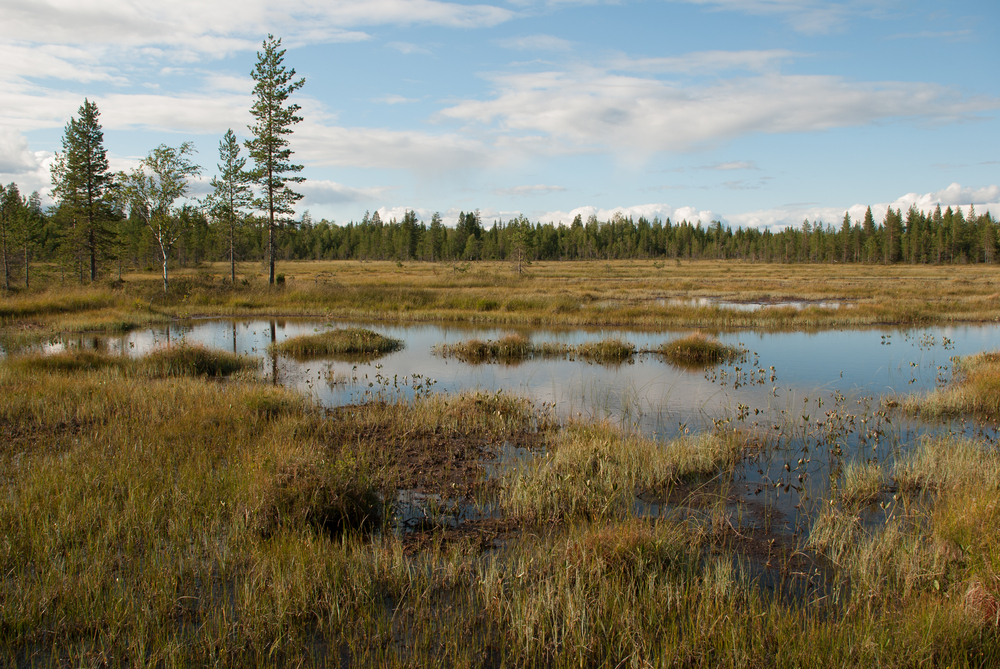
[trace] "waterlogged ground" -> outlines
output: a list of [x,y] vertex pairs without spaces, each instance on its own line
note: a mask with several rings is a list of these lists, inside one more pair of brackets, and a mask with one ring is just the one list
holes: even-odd
[[[729,500],[734,524],[765,532],[796,533],[806,530],[815,510],[811,501],[826,495],[847,461],[891,462],[927,431],[970,431],[990,440],[996,437],[995,427],[958,423],[926,425],[886,408],[885,399],[939,387],[951,379],[952,359],[1000,346],[1000,325],[967,325],[904,330],[875,329],[785,333],[722,333],[718,339],[746,351],[741,360],[700,369],[680,368],[647,351],[690,331],[640,332],[620,330],[519,330],[533,341],[573,345],[615,337],[633,343],[640,352],[629,362],[617,365],[592,364],[575,358],[533,359],[514,364],[470,364],[439,356],[434,346],[474,339],[496,339],[512,332],[508,329],[322,322],[310,320],[199,320],[138,331],[117,338],[77,337],[57,340],[45,345],[51,352],[67,347],[103,348],[138,355],[167,344],[182,341],[262,357],[265,372],[273,382],[299,389],[331,407],[361,403],[373,398],[410,398],[419,393],[506,390],[530,398],[560,419],[607,420],[662,439],[719,428],[741,430],[758,446],[722,491]],[[268,345],[299,335],[344,325],[358,325],[404,341],[404,349],[375,360],[298,360],[269,353]],[[430,507],[450,524],[493,514],[489,505],[477,509],[416,490],[401,491],[397,505],[403,525],[419,524]],[[678,506],[677,500],[636,499],[638,512],[656,515]],[[531,456],[522,449],[510,448],[497,454],[502,461]],[[495,462],[486,471],[498,471]]]

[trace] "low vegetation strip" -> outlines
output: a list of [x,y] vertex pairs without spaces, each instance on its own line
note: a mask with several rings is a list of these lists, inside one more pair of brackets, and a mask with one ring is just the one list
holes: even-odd
[[298,358],[333,356],[375,356],[387,354],[401,349],[403,345],[401,340],[389,337],[367,329],[359,328],[341,328],[309,335],[301,335],[273,345],[274,350]]
[[495,340],[470,339],[456,344],[441,344],[435,347],[436,354],[446,357],[453,357],[465,362],[476,364],[487,363],[496,363],[513,364],[534,358],[576,357],[584,360],[605,364],[620,363],[630,359],[636,352],[636,345],[617,339],[610,339],[573,345],[548,342],[534,344],[525,336],[518,334],[511,334]]
[[953,371],[953,382],[944,388],[935,390],[924,395],[906,398],[902,403],[904,409],[925,417],[944,417],[971,414],[994,421],[1000,418],[1000,351],[992,351],[957,359]]

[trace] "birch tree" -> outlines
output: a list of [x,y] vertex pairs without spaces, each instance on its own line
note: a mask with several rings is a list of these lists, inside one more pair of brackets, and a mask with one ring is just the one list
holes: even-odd
[[152,151],[141,161],[140,166],[127,175],[121,175],[124,185],[125,205],[147,225],[161,254],[164,292],[168,292],[168,262],[171,251],[184,230],[184,219],[179,217],[174,202],[187,194],[189,179],[200,173],[201,168],[187,158],[196,151],[189,141],[176,148],[161,145]]

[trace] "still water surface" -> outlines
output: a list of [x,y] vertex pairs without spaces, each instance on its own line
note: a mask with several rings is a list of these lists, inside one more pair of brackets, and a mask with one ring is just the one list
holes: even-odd
[[[881,397],[927,391],[950,381],[954,357],[1000,348],[1000,325],[956,325],[914,329],[858,329],[778,333],[746,332],[720,334],[721,341],[745,349],[744,360],[699,370],[680,369],[652,353],[639,353],[631,363],[610,366],[569,359],[533,359],[514,365],[473,365],[436,355],[435,346],[474,338],[495,339],[510,333],[512,329],[315,321],[304,319],[266,320],[210,320],[182,322],[111,338],[77,337],[50,342],[48,351],[74,346],[95,347],[137,355],[166,344],[184,341],[260,357],[270,380],[312,395],[327,407],[362,402],[373,396],[409,398],[418,392],[510,391],[550,406],[559,418],[606,419],[657,438],[710,429],[719,423],[758,435],[768,444],[761,454],[740,464],[733,481],[740,503],[729,505],[735,515],[757,508],[756,518],[741,518],[741,524],[793,532],[803,529],[845,461],[856,458],[890,462],[927,432],[954,430],[996,438],[996,430],[961,422],[932,426],[881,407]],[[268,353],[269,344],[302,334],[347,325],[367,327],[405,342],[402,350],[372,361],[313,360],[304,362]],[[641,351],[688,334],[690,330],[649,333],[616,329],[560,330],[517,330],[537,342],[575,344],[615,337],[631,342]],[[655,499],[636,501],[639,513],[658,514],[668,506]],[[486,512],[457,505],[463,514]],[[400,500],[408,510],[414,502]]]

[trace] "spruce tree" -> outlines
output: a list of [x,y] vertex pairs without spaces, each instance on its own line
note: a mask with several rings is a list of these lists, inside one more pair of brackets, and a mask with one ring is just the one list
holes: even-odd
[[229,128],[219,146],[219,154],[222,162],[217,165],[220,175],[212,179],[211,184],[214,190],[208,199],[210,210],[214,218],[228,227],[229,256],[231,268],[231,280],[235,285],[235,240],[237,228],[241,226],[245,212],[253,203],[253,195],[250,185],[251,175],[245,170],[246,158],[240,157],[240,146],[232,129]]
[[114,184],[103,143],[103,133],[99,120],[99,109],[86,98],[84,104],[78,109],[78,118],[71,118],[65,129],[62,145],[63,151],[57,155],[52,168],[53,194],[70,226],[68,239],[89,257],[90,281],[96,280],[99,258],[109,241],[108,221],[112,219],[112,200]]
[[269,266],[269,284],[273,285],[275,281],[275,237],[276,217],[293,213],[292,205],[303,197],[288,187],[287,182],[298,183],[304,181],[304,177],[292,176],[304,167],[290,163],[291,153],[286,136],[292,133],[291,126],[303,120],[295,114],[301,108],[298,104],[288,103],[289,96],[304,85],[305,79],[294,80],[295,69],[287,70],[283,64],[285,50],[280,48],[281,40],[269,35],[263,42],[263,51],[257,53],[258,61],[251,75],[256,83],[254,89],[255,101],[250,111],[257,123],[248,127],[254,137],[244,143],[254,161],[253,181],[261,188],[260,197],[254,200],[254,208],[267,213],[268,229],[267,253]]

